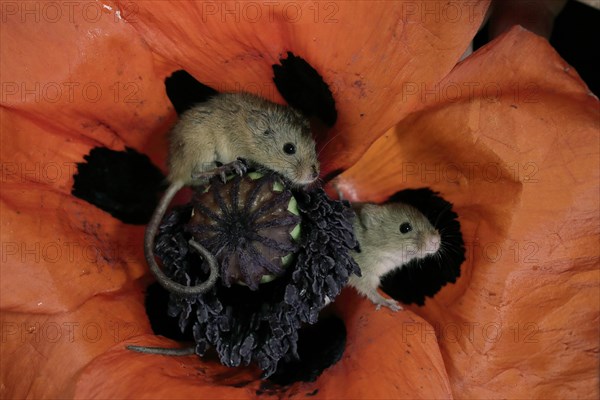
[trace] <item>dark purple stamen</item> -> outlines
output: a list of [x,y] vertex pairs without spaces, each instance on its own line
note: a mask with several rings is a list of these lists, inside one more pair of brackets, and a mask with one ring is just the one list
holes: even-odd
[[[224,366],[247,365],[254,361],[269,377],[275,370],[280,360],[289,360],[297,358],[298,329],[305,323],[315,323],[321,310],[329,299],[335,298],[346,283],[350,274],[360,272],[349,251],[357,245],[352,228],[353,212],[341,202],[330,200],[320,187],[310,191],[296,190],[293,194],[297,201],[300,218],[288,211],[290,188],[278,193],[272,190],[275,175],[269,174],[255,181],[236,177],[225,184],[213,181],[208,192],[194,195],[194,216],[190,219],[192,206],[176,207],[163,221],[155,242],[155,253],[163,262],[165,273],[182,283],[202,282],[209,273],[196,253],[189,251],[187,242],[192,236],[212,252],[220,263],[221,281],[209,292],[190,299],[170,293],[169,316],[179,317],[179,329],[193,334],[197,355],[203,355],[210,348],[214,348]],[[301,232],[298,244],[292,240],[289,233],[302,218]],[[283,267],[280,257],[293,251],[295,257]],[[262,275],[279,275],[272,282],[260,284]],[[240,286],[236,281],[247,283]],[[210,191],[220,191],[217,195]]]

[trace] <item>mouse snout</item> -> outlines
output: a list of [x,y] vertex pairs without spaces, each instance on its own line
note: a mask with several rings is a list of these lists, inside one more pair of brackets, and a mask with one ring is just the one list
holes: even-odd
[[423,244],[423,254],[428,255],[434,254],[439,250],[441,243],[441,238],[438,232],[435,229],[434,231],[427,233],[425,236]]
[[319,175],[319,171],[318,164],[304,164],[300,163],[296,166],[295,173],[295,180],[297,184],[304,185],[313,184],[311,183],[315,182]]

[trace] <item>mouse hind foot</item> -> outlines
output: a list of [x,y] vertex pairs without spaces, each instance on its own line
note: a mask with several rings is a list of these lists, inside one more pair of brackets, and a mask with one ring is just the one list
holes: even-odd
[[191,178],[195,181],[205,182],[215,176],[219,176],[224,184],[227,180],[227,176],[233,173],[241,176],[248,171],[248,164],[245,160],[238,158],[238,159],[227,164],[218,166],[211,170],[205,170],[199,169],[192,172]]
[[395,312],[403,310],[403,308],[396,300],[392,299],[386,299],[382,297],[382,300],[374,303],[376,306],[376,310],[380,310],[382,306],[388,307],[389,308],[393,311]]
[[366,295],[372,303],[376,305],[376,310],[380,310],[382,307],[386,307],[390,309],[395,312],[403,310],[403,307],[399,303],[399,302],[395,300],[390,298],[386,298],[380,295],[377,291],[374,291]]

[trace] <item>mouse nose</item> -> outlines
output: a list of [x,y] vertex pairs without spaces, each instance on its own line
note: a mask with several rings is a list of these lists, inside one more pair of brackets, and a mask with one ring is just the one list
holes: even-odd
[[316,165],[313,164],[311,167],[312,171],[311,177],[312,179],[316,179],[318,177],[319,173],[318,173]]
[[441,243],[441,238],[438,232],[436,231],[435,231],[427,237],[426,242],[426,247],[425,252],[428,254],[434,254],[440,249]]

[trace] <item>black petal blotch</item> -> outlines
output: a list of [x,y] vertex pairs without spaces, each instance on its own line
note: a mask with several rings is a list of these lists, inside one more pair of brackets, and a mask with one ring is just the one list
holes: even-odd
[[282,97],[292,106],[299,110],[308,117],[316,116],[327,126],[331,127],[337,122],[337,112],[333,95],[329,87],[315,68],[308,63],[305,59],[288,51],[287,58],[280,58],[280,65],[272,65],[274,76],[273,80]]
[[381,287],[385,293],[405,304],[425,305],[425,297],[432,297],[444,286],[448,283],[455,283],[461,272],[460,268],[465,258],[465,249],[458,216],[452,209],[452,205],[430,189],[425,188],[400,191],[390,197],[389,202],[400,202],[412,205],[424,214],[435,228],[440,232],[442,248],[436,255],[422,259],[414,260],[401,268],[393,270],[382,278]]
[[168,97],[175,109],[177,114],[180,115],[187,110],[191,108],[198,103],[202,103],[218,93],[215,89],[203,84],[197,80],[185,70],[177,70],[170,76],[165,79],[165,88]]
[[326,318],[322,318],[314,325],[309,325],[302,328],[299,332],[298,348],[299,360],[285,360],[281,362],[276,371],[268,380],[283,386],[291,384],[298,381],[307,382],[311,382],[315,381],[325,369],[338,362],[341,358],[345,349],[346,341],[346,329],[343,320],[335,316],[331,316]]
[[[315,324],[321,309],[338,295],[352,273],[359,274],[359,268],[348,251],[357,245],[352,227],[353,211],[341,202],[329,199],[321,187],[309,191],[293,190],[302,220],[300,236],[294,262],[286,267],[282,275],[270,282],[261,284],[256,291],[245,285],[233,284],[229,287],[219,282],[208,292],[189,299],[170,293],[169,312],[170,317],[177,317],[181,331],[191,328],[196,346],[196,353],[201,356],[210,348],[214,349],[224,365],[233,367],[255,363],[263,370],[265,377],[272,376],[281,360],[288,362],[298,358],[298,331],[304,323]],[[192,205],[176,207],[164,219],[155,241],[155,254],[161,259],[165,273],[175,280],[185,284],[195,284],[205,280],[209,272],[197,255],[189,249],[187,242],[191,236],[185,226],[190,219]]]
[[92,149],[88,155],[84,156],[85,162],[77,164],[78,171],[74,176],[72,195],[82,199],[109,213],[123,222],[131,224],[147,224],[158,202],[160,192],[164,189],[165,178],[161,171],[153,164],[147,156],[127,147],[122,152],[102,147],[97,147]]

